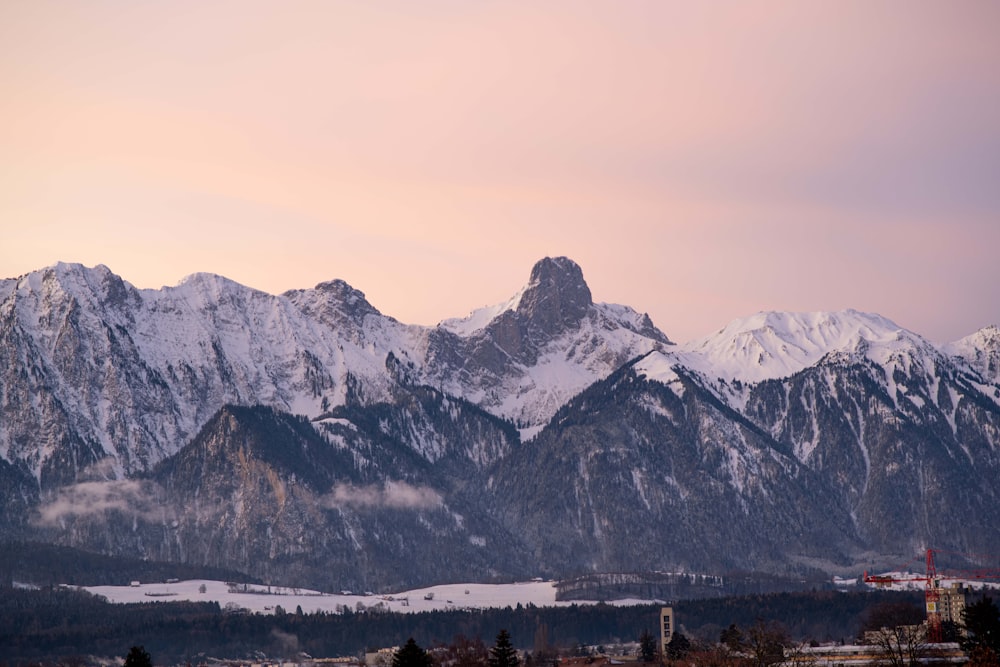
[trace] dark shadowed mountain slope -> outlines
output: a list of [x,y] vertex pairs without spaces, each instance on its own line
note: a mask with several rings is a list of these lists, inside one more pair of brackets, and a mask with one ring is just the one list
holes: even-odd
[[[37,522],[46,538],[98,551],[139,555],[155,559],[237,569],[262,579],[323,589],[395,587],[448,580],[459,574],[466,579],[525,576],[529,573],[515,540],[472,503],[463,502],[452,478],[439,475],[426,460],[388,434],[369,439],[344,420],[329,425],[331,432],[324,437],[307,420],[265,407],[224,406],[189,445],[157,466],[145,479],[95,482],[68,487],[48,498]],[[102,499],[101,511],[83,513],[68,504]]]
[[571,400],[537,438],[497,465],[491,484],[499,513],[510,526],[521,526],[537,557],[559,573],[597,571],[718,571],[785,568],[799,561],[844,565],[859,546],[846,508],[826,480],[796,461],[790,450],[732,411],[685,376],[672,386],[644,379],[630,365]]

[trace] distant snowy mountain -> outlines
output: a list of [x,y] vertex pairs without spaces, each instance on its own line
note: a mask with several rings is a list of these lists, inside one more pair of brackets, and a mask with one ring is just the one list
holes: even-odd
[[[6,378],[0,404],[0,456],[25,467],[45,487],[70,480],[87,467],[110,458],[117,476],[139,472],[177,451],[215,411],[227,404],[271,406],[313,418],[335,406],[390,401],[399,383],[419,382],[436,386],[528,427],[540,427],[565,399],[666,338],[647,320],[627,308],[592,304],[579,267],[566,260],[543,260],[522,292],[523,306],[499,312],[483,328],[461,337],[446,326],[432,328],[403,325],[373,309],[361,293],[340,280],[274,297],[211,274],[193,274],[176,287],[138,291],[104,268],[62,264],[5,283],[5,297],[0,307],[0,334],[8,368],[31,371]],[[29,435],[46,422],[56,430],[40,448]],[[67,444],[74,454],[60,455]]]
[[[344,403],[353,395],[364,395],[370,400],[388,399],[392,383],[385,369],[385,357],[390,351],[407,348],[413,332],[357,302],[357,293],[318,286],[311,299],[271,296],[207,273],[191,276],[176,287],[159,290],[136,290],[106,269],[62,264],[22,277],[0,307],[0,339],[7,368],[22,371],[5,379],[0,405],[0,456],[27,469],[45,488],[71,481],[88,467],[110,459],[117,477],[143,471],[178,450],[224,404],[267,404],[296,414],[317,415],[325,405]],[[35,437],[40,426],[51,430],[40,448]],[[336,318],[336,330],[321,318]],[[347,314],[366,311],[352,320]]]
[[1000,529],[990,508],[1000,500],[1000,447],[1000,383],[989,375],[993,337],[989,330],[941,348],[877,315],[848,311],[840,313],[762,313],[733,323],[713,336],[688,344],[678,351],[652,354],[634,365],[639,376],[661,383],[681,395],[692,380],[773,439],[777,448],[835,484],[835,493],[848,512],[861,544],[882,554],[898,549],[901,555],[931,544],[961,551],[989,553],[1000,543]]
[[267,579],[328,588],[419,584],[459,577],[510,577],[602,571],[739,569],[840,571],[928,545],[968,552],[1000,550],[1000,528],[992,510],[1000,500],[1000,334],[995,326],[940,347],[874,313],[761,313],[734,321],[711,336],[677,347],[644,315],[624,305],[595,303],[580,267],[567,258],[544,258],[533,267],[526,285],[503,303],[428,328],[403,324],[371,307],[362,293],[339,279],[279,295],[265,294],[212,274],[197,274],[162,290],[137,290],[106,268],[58,264],[0,284],[0,536],[52,541],[107,552],[242,568]]
[[978,374],[982,384],[1000,384],[1000,329],[996,326],[988,326],[967,337],[955,342],[943,346],[942,351],[960,359]]
[[895,349],[898,344],[916,337],[889,320],[878,315],[849,310],[842,312],[787,313],[765,312],[735,320],[711,336],[690,342],[683,347],[685,358],[693,367],[726,379],[752,383],[791,376],[817,363],[830,353],[862,353],[874,344],[877,348]]

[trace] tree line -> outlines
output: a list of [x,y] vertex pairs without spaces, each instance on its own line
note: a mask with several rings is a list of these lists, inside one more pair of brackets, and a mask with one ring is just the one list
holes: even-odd
[[[356,656],[379,647],[402,646],[412,637],[424,647],[447,647],[460,637],[475,641],[494,636],[499,628],[506,628],[513,646],[543,655],[555,649],[637,642],[643,630],[658,627],[659,605],[619,606],[600,604],[559,607],[516,606],[501,609],[432,611],[413,614],[378,612],[309,613],[287,612],[270,615],[227,612],[214,602],[150,602],[114,605],[85,592],[55,587],[42,590],[3,588],[0,593],[0,664],[19,665],[34,661],[50,661],[76,655],[122,656],[133,646],[142,645],[160,664],[197,663],[202,657],[243,658],[260,654],[281,658],[304,652],[314,656]],[[729,625],[750,629],[760,618],[781,625],[795,641],[852,641],[859,634],[864,610],[883,601],[919,600],[919,594],[874,591],[834,593],[826,592],[792,593],[677,602],[674,607],[680,630],[694,642],[715,642]]]
[[13,541],[0,543],[0,587],[11,587],[15,581],[28,582],[49,586],[61,584],[94,586],[99,585],[128,585],[131,581],[154,582],[173,578],[186,580],[200,579],[262,583],[243,573],[216,567],[154,561],[99,554],[64,546],[34,542]]

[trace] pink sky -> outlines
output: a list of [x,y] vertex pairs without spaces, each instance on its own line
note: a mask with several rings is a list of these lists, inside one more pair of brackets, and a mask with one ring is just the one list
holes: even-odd
[[758,310],[863,310],[877,312],[936,341],[956,339],[1000,318],[1000,2],[482,2],[451,0],[347,2],[173,2],[13,0],[0,5],[0,277],[13,277],[61,260],[106,265],[139,288],[172,285],[191,272],[210,271],[274,294],[340,277],[365,293],[376,308],[405,322],[431,324],[507,298],[525,283],[532,263],[544,256],[567,255],[580,263],[596,300],[623,303],[645,312],[674,340],[685,342]]

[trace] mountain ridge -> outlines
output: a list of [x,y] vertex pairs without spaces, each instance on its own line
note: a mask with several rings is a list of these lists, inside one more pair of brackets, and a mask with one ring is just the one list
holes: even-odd
[[[96,550],[230,567],[226,553],[243,553],[239,566],[257,576],[332,585],[322,562],[338,563],[339,580],[360,587],[387,578],[414,583],[466,572],[456,554],[488,576],[556,575],[598,569],[844,567],[874,556],[905,555],[923,543],[981,552],[1000,551],[1000,531],[989,509],[1000,502],[1000,332],[992,326],[939,346],[879,315],[854,311],[756,314],[736,320],[707,337],[676,346],[649,318],[628,306],[594,302],[581,268],[567,257],[540,259],[523,287],[504,302],[431,327],[403,324],[373,307],[361,291],[338,279],[273,296],[213,274],[194,274],[172,288],[138,290],[106,268],[61,263],[0,284],[0,502],[5,503],[0,537],[35,537]],[[222,471],[197,468],[168,484],[165,471],[191,453],[209,426],[220,452],[254,451],[254,474],[225,481]],[[211,529],[187,503],[195,488],[214,513]],[[429,562],[398,573],[409,540]],[[434,500],[430,505],[385,505],[389,496]],[[679,522],[674,530],[629,528],[669,519]],[[73,500],[86,503],[84,513],[58,513]],[[241,499],[253,499],[254,512],[234,511]],[[336,505],[334,498],[365,498],[364,504]],[[230,449],[242,439],[262,449]],[[300,463],[281,463],[296,451]]]

